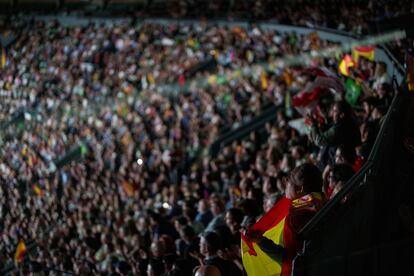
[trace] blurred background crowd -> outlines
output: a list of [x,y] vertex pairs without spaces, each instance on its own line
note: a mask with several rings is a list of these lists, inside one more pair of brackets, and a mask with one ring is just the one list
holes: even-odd
[[[309,116],[310,125],[305,132],[289,123],[304,116],[292,106],[292,98],[313,84],[317,77],[303,66],[265,70],[256,64],[270,63],[280,57],[316,51],[335,44],[320,39],[317,35],[282,34],[253,24],[247,28],[200,24],[148,24],[131,19],[115,23],[65,27],[55,21],[16,21],[8,24],[21,28],[19,39],[7,50],[7,60],[0,71],[1,122],[14,120],[1,135],[0,176],[0,269],[12,264],[18,241],[33,242],[25,265],[19,266],[19,272],[52,268],[77,274],[146,275],[190,275],[195,267],[216,257],[220,273],[243,273],[240,256],[240,229],[252,224],[284,196],[286,177],[292,169],[307,162],[315,163],[323,174],[324,192],[329,200],[367,159],[381,124],[393,97],[393,90],[385,63],[360,58],[358,67],[350,69],[349,78],[340,75],[337,70],[342,57],[317,58],[312,65],[331,72],[342,82],[350,78],[358,84],[361,94],[352,104],[345,99],[345,93],[326,88],[320,111],[323,122]],[[209,1],[207,11],[222,10],[225,3],[231,11],[243,3],[242,10],[252,10],[253,18],[268,19],[271,13],[279,23],[327,27],[364,34],[368,20],[393,16],[413,10],[411,1],[401,1],[401,5],[381,5],[375,1],[368,1],[368,5],[318,5],[304,1],[286,1],[281,10],[270,1]],[[267,124],[264,132],[255,133],[220,150],[217,156],[210,155],[209,146],[223,134],[251,120],[272,104],[278,106],[277,119]],[[194,7],[203,12],[200,1],[178,1],[176,15],[182,17]],[[180,87],[188,84],[181,94],[161,93],[159,87],[174,83]],[[395,48],[404,51],[409,40],[393,42]]]

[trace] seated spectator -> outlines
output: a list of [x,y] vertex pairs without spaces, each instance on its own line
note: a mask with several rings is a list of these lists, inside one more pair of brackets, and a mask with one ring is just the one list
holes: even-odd
[[213,215],[210,209],[210,204],[209,206],[208,200],[204,199],[200,199],[200,200],[198,203],[198,213],[195,219],[195,220],[200,222],[203,223],[204,227],[208,227],[207,226],[213,218]]
[[357,148],[357,155],[362,157],[363,160],[367,160],[373,146],[378,133],[378,125],[374,122],[368,121],[364,123],[363,123],[360,128],[361,136],[361,140],[362,144],[358,147]]
[[325,194],[327,199],[331,199],[333,197],[341,190],[343,186],[355,173],[352,167],[347,164],[335,164],[330,170],[328,176],[328,184],[325,190]]
[[210,222],[205,229],[206,233],[208,231],[214,231],[216,227],[222,226],[225,225],[224,211],[224,205],[221,199],[217,197],[212,197],[210,201],[210,206],[211,206],[210,210],[214,217],[213,218]]
[[204,262],[207,265],[212,265],[217,267],[222,275],[242,275],[242,271],[238,269],[238,267],[232,262],[224,259],[219,256],[218,252],[221,247],[221,243],[220,236],[213,232],[206,232],[202,236],[200,240],[200,253],[205,257]]

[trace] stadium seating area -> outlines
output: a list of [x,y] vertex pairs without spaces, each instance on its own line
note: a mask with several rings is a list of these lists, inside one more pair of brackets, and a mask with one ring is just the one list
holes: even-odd
[[[15,262],[17,244],[23,240],[29,248],[23,262],[16,267],[21,272],[38,271],[50,268],[77,274],[150,275],[189,275],[205,256],[205,250],[199,246],[199,234],[210,232],[219,233],[209,241],[220,250],[220,257],[227,261],[219,271],[243,273],[240,255],[240,230],[254,222],[284,195],[285,177],[296,167],[307,162],[317,164],[323,174],[325,195],[328,199],[334,196],[353,173],[357,172],[369,155],[377,133],[394,95],[385,64],[360,57],[357,67],[349,68],[348,78],[337,71],[342,57],[316,58],[310,66],[281,67],[265,66],[284,56],[317,51],[335,44],[319,38],[318,34],[302,35],[266,30],[253,24],[247,28],[218,26],[206,24],[142,24],[132,20],[82,26],[63,26],[56,21],[17,20],[9,24],[20,27],[18,39],[7,49],[0,73],[1,121],[2,127],[0,157],[0,269],[6,269]],[[360,16],[367,6],[357,5],[343,7],[343,18],[329,11],[334,6],[304,4],[298,13],[289,3],[276,11],[271,1],[230,1],[232,8],[220,6],[229,1],[209,1],[208,12],[252,9],[254,18],[264,19],[275,11],[277,22],[309,26],[319,25],[361,34],[366,31],[368,20],[403,13],[405,5],[412,7],[411,1],[402,1],[399,11],[367,1],[372,5],[366,22]],[[278,106],[277,119],[267,123],[264,132],[252,132],[247,139],[235,141],[222,149],[215,158],[210,155],[209,146],[224,133],[254,119],[270,104]],[[345,137],[339,141],[326,136],[324,131],[339,123],[338,112],[346,118]],[[298,103],[305,92],[313,93],[317,87],[321,90],[319,109],[315,110],[310,103]],[[175,15],[183,16],[206,1],[177,1],[181,4]],[[183,92],[176,95],[169,94],[159,88],[173,84]],[[394,42],[401,52],[407,48],[399,42]],[[361,94],[354,99],[347,98],[356,90]],[[249,3],[253,6],[237,8],[238,3]]]

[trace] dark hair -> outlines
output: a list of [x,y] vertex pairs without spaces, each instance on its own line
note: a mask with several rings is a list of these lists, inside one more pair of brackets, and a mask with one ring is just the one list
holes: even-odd
[[180,229],[180,233],[184,236],[189,237],[187,238],[191,238],[195,237],[195,233],[194,229],[190,226],[188,225],[186,225]]
[[385,94],[391,94],[392,92],[392,85],[386,82],[381,84],[381,88],[387,93]]
[[270,188],[272,192],[276,192],[278,190],[277,187],[277,177],[271,176],[270,176],[268,180],[269,182]]
[[149,264],[151,267],[155,275],[158,276],[159,274],[159,276],[163,275],[164,271],[164,265],[162,260],[160,259],[150,259]]
[[351,166],[350,166],[346,164],[337,164],[333,166],[331,170],[332,177],[335,182],[347,182],[354,174],[355,173]]
[[220,239],[220,249],[225,249],[230,247],[232,239],[232,235],[231,231],[227,225],[221,225],[214,228],[214,232],[217,233]]
[[203,234],[203,238],[204,238],[208,249],[210,253],[215,254],[221,247],[221,240],[219,235],[215,232],[208,231]]
[[244,218],[244,214],[242,210],[238,208],[231,208],[226,212],[230,214],[235,221],[239,224],[241,224]]
[[368,138],[367,136],[367,140],[368,142],[372,142],[376,139],[378,132],[378,126],[376,122],[368,121],[364,123],[363,122],[363,126],[365,133],[366,131]]
[[310,163],[305,163],[295,168],[291,173],[290,177],[294,179],[293,183],[298,186],[302,186],[305,193],[316,192],[322,192],[322,175],[319,169],[314,165]]
[[257,217],[260,213],[260,207],[255,200],[251,199],[245,199],[240,202],[239,206],[242,210],[246,216],[253,217]]
[[184,216],[178,216],[176,219],[177,222],[182,226],[187,225],[188,223],[188,219]]
[[354,148],[349,146],[341,145],[336,149],[339,149],[341,151],[342,155],[346,162],[353,164],[355,161],[356,157],[356,153]]
[[344,100],[340,100],[342,101],[335,102],[334,105],[335,106],[337,107],[338,111],[339,112],[344,113],[344,118],[348,119],[352,119],[353,117],[353,113],[352,108],[348,102]]

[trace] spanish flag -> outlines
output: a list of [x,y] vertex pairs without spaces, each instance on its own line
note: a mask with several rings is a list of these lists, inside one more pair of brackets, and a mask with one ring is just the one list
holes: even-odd
[[16,249],[14,260],[14,261],[16,265],[22,263],[25,257],[27,250],[25,243],[21,240],[18,245]]
[[358,62],[359,58],[360,57],[364,57],[369,60],[372,61],[374,61],[375,55],[375,47],[373,46],[357,46],[359,47],[354,47],[352,51],[352,56],[355,62]]
[[352,57],[351,56],[347,54],[347,56],[346,54],[340,63],[338,69],[341,74],[345,76],[349,77],[350,74],[349,69],[350,67],[354,67],[355,65],[355,64]]
[[[276,259],[276,260],[266,254],[256,243],[249,241],[248,237],[241,234],[241,249],[243,265],[248,275],[258,275],[262,276],[279,275],[290,275],[290,266],[283,258]],[[291,205],[291,199],[283,198],[275,204],[264,216],[249,229],[249,231],[256,231],[262,233],[263,236],[271,240],[276,244],[285,247],[286,243],[288,243],[292,236],[290,231],[285,225],[285,221]]]
[[[277,254],[270,256],[262,250],[258,244],[249,240],[245,235],[241,234],[241,249],[243,265],[248,275],[273,276],[284,276],[291,275],[292,266],[292,262],[297,253],[300,248],[300,244],[296,233],[304,226],[303,223],[308,223],[309,214],[316,213],[323,205],[323,197],[321,193],[312,193],[292,201],[286,198],[280,200],[257,222],[248,231],[259,233],[264,237],[273,242],[275,245],[283,247],[283,254]],[[307,218],[306,222],[303,218]]]

